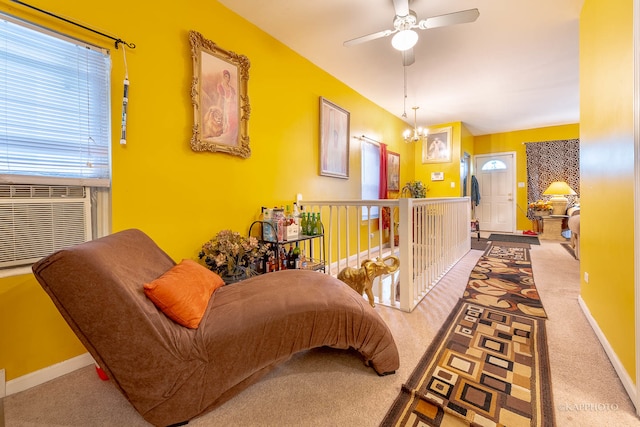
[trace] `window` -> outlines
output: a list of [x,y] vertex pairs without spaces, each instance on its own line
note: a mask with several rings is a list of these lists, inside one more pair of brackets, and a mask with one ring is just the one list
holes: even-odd
[[[361,198],[364,200],[375,200],[379,199],[380,176],[380,147],[376,144],[362,140],[362,184]],[[378,218],[378,206],[373,206],[370,213],[365,209],[362,214],[362,220]]]
[[[32,247],[60,249],[43,240],[43,236],[60,234],[60,226],[67,230],[64,234],[77,234],[79,238],[63,243],[67,246],[101,234],[107,223],[110,179],[110,148],[111,134],[110,111],[110,59],[107,51],[61,35],[0,13],[0,185],[0,214],[2,221],[0,240],[0,253],[13,253],[10,266],[33,263],[33,254],[42,253]],[[69,200],[79,193],[90,202],[91,209],[88,215],[64,214],[70,203],[60,204],[61,199]],[[47,207],[57,212],[48,221],[42,214]],[[27,198],[29,208],[23,208]]]
[[66,184],[89,183],[93,186],[108,186],[110,169],[109,158],[110,137],[109,96],[109,57],[101,50],[82,44],[12,21],[5,17],[0,23],[0,174],[11,174],[13,181],[33,181],[30,177],[46,177],[67,180]]
[[506,164],[503,162],[499,160],[491,160],[487,162],[482,166],[481,170],[485,171],[494,170],[503,170],[507,168]]

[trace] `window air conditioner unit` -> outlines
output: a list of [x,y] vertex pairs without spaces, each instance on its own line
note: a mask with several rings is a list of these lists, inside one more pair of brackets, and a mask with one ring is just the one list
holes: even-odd
[[91,200],[89,187],[73,186],[24,185],[0,184],[0,268],[12,267],[32,264],[41,258],[61,249],[90,240],[92,231],[91,220]]

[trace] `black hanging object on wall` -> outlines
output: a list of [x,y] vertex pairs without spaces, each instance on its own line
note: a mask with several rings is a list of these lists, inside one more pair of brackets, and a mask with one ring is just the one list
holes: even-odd
[[135,49],[136,45],[133,43],[129,43],[119,38],[114,37],[86,26],[47,11],[41,9],[23,2],[19,0],[10,0],[13,2],[27,7],[55,18],[66,22],[84,29],[115,41],[115,48],[118,49],[120,43],[132,49]]

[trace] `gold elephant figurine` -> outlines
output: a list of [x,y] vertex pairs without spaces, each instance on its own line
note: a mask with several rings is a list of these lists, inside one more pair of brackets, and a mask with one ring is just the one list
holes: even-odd
[[[379,257],[375,260],[364,260],[361,264],[361,268],[347,267],[338,273],[337,278],[345,283],[361,295],[366,293],[370,306],[375,307],[374,296],[372,290],[372,284],[374,278],[384,274],[388,274],[397,271],[400,265],[400,261],[398,257],[394,256],[388,256],[383,259]],[[392,260],[391,264],[387,264],[387,260]]]

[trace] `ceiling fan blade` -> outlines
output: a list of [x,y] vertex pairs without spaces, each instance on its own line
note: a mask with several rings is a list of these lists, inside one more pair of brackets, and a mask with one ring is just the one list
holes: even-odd
[[409,1],[407,0],[393,0],[394,9],[397,16],[407,16],[409,13]]
[[418,24],[419,29],[428,29],[472,22],[478,18],[479,14],[479,9],[471,9],[432,17],[421,20]]
[[362,43],[376,39],[389,36],[389,35],[394,34],[398,30],[385,30],[381,31],[367,35],[355,38],[344,42],[343,46],[347,47]]
[[408,66],[412,65],[415,61],[414,51],[413,48],[412,48],[402,51],[403,66]]

